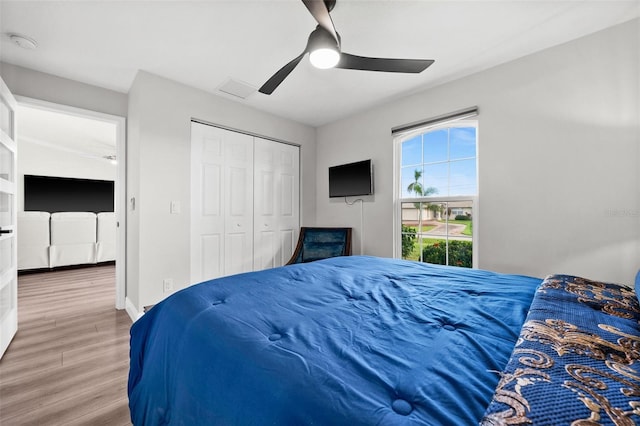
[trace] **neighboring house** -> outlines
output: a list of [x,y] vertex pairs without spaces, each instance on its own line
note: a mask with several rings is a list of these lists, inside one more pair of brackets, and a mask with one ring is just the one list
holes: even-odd
[[419,209],[412,203],[403,203],[401,216],[403,224],[410,225],[416,225],[421,219],[423,222],[437,220],[455,220],[456,216],[465,216],[470,219],[472,218],[472,207],[470,207],[468,202],[461,201],[459,202],[449,202],[448,207],[441,207],[438,203],[434,203],[433,207],[423,206],[421,216],[419,213]]

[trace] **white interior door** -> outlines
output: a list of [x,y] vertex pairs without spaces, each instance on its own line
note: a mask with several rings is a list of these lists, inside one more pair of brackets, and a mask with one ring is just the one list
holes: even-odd
[[290,258],[297,242],[299,230],[299,147],[255,137],[254,148],[255,155],[254,163],[254,270],[260,270],[284,265]]
[[191,156],[191,279],[194,283],[226,275],[250,271],[252,267],[253,239],[253,137],[243,134],[197,123],[192,123]]
[[16,135],[16,115],[17,104],[4,82],[0,78],[0,359],[5,352],[16,332],[18,324],[17,308],[17,269],[16,218],[17,214],[16,205],[16,175],[16,156],[17,152]]

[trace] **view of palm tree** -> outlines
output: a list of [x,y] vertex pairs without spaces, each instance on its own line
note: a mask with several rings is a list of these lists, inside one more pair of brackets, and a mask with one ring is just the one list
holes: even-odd
[[[402,240],[402,258],[449,265],[471,267],[473,242],[472,237],[473,197],[477,193],[476,162],[476,127],[451,127],[426,132],[402,142],[401,172],[402,192],[401,214]],[[461,196],[470,195],[469,200],[461,200]]]
[[[437,188],[432,187],[428,187],[424,190],[422,183],[420,182],[422,177],[422,171],[418,169],[415,169],[414,174],[414,181],[408,185],[407,190],[410,194],[412,193],[419,197],[434,195],[438,192]],[[426,231],[423,227],[422,214],[423,209],[421,204],[423,203],[417,202],[413,204],[415,208],[418,212],[418,218],[417,229],[421,232]],[[421,251],[418,255],[417,260],[422,260],[422,254]]]

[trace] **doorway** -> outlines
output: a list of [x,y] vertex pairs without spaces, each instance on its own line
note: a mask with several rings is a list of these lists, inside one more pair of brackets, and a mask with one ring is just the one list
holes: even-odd
[[25,211],[25,175],[41,175],[89,181],[104,182],[112,181],[114,190],[115,252],[115,309],[124,309],[126,292],[126,145],[126,119],[123,117],[17,96],[18,108],[18,212]]

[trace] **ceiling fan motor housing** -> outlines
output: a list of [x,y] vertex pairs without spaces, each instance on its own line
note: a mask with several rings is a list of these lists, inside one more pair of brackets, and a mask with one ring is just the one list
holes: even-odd
[[307,47],[307,51],[311,52],[317,49],[324,48],[331,48],[335,49],[340,53],[340,38],[339,34],[337,42],[330,33],[323,28],[318,25],[314,31],[309,35]]
[[331,12],[335,6],[336,2],[336,0],[324,0],[325,5],[328,11]]

